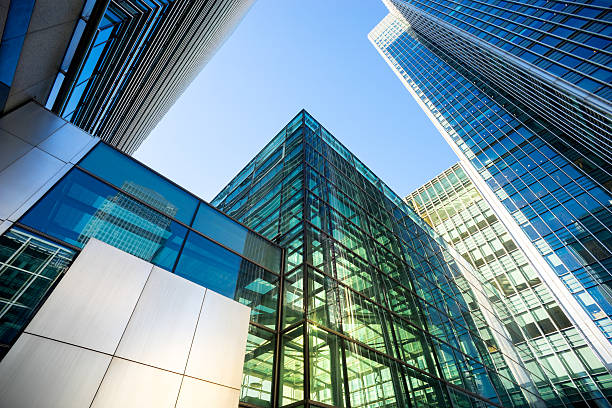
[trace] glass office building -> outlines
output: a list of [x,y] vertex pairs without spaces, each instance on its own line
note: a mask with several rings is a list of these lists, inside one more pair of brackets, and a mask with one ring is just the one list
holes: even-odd
[[560,282],[563,301],[581,308],[579,328],[591,333],[587,337],[609,365],[612,336],[612,188],[610,144],[610,68],[609,9],[599,2],[572,3],[564,2],[486,2],[441,1],[429,2],[384,0],[391,13],[369,34],[370,40],[466,165],[466,170],[475,174],[475,181],[496,213],[509,218],[506,224],[523,248],[532,248],[547,265],[538,270],[546,280]]
[[[493,295],[480,284],[471,266],[404,202],[309,114],[302,110],[210,203],[285,248],[285,267],[280,286],[281,304],[276,332],[261,328],[251,334],[244,373],[241,400],[244,406],[273,407],[417,407],[546,406],[563,406],[563,398],[540,368],[524,365],[488,297]],[[496,297],[504,296],[497,287],[490,287]]]
[[458,163],[422,186],[406,197],[406,202],[475,268],[492,304],[510,335],[513,343],[527,367],[550,379],[558,393],[567,405],[605,406],[605,398],[612,398],[612,376],[586,342],[583,336],[568,318],[552,292],[541,279],[525,253],[517,244],[508,230],[498,218],[459,163]]
[[68,0],[60,2],[53,0],[14,0],[2,3],[0,15],[6,14],[6,18],[0,18],[0,112],[8,112],[33,99],[67,120],[129,154],[134,152],[245,15],[254,0]]
[[35,204],[0,237],[0,337],[1,357],[5,354],[75,257],[91,238],[95,238],[216,292],[252,307],[252,331],[257,333],[260,327],[275,327],[279,280],[281,273],[282,249],[136,161],[100,141],[88,154],[75,165]]

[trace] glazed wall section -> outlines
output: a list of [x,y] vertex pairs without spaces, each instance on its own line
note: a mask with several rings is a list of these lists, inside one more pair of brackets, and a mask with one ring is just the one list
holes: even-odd
[[595,342],[604,354],[609,347],[605,342],[611,339],[612,294],[610,290],[612,253],[610,174],[607,167],[596,160],[596,156],[570,143],[514,100],[509,99],[457,62],[441,47],[418,33],[403,21],[390,15],[370,35],[371,40],[457,152],[475,171],[508,213],[548,264],[551,278],[560,280],[567,289],[569,301],[580,305],[591,321],[585,325],[600,331],[604,337],[595,334]]
[[487,300],[467,276],[473,273],[421,219],[379,179],[306,112],[302,112],[267,145],[211,203],[286,248],[285,269],[282,284],[281,322],[277,334],[279,344],[275,353],[270,352],[271,394],[263,394],[257,376],[245,377],[241,401],[261,406],[408,406],[436,406],[449,404],[526,406],[541,403],[527,370],[512,356],[501,353],[508,341],[501,323],[490,321],[494,315],[487,309]]
[[538,372],[548,381],[535,383],[539,387],[549,387],[549,380],[565,403],[600,403],[610,396],[612,378],[602,362],[589,346],[571,315],[559,301],[556,294],[540,278],[540,274],[480,193],[461,165],[456,164],[406,197],[407,202],[448,242],[454,246],[461,255],[473,265],[496,311],[509,333],[513,344],[530,370]]

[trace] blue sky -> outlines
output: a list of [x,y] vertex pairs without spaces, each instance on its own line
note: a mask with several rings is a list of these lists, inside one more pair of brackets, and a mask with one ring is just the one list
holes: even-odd
[[162,120],[136,153],[135,157],[200,197],[209,201],[302,107],[307,110],[397,193],[405,196],[458,160],[436,129],[367,39],[367,34],[386,14],[386,9],[379,0],[257,0],[235,31]]

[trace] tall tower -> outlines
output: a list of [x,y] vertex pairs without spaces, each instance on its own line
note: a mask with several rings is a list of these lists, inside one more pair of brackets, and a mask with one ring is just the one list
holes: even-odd
[[573,312],[570,317],[608,368],[612,367],[611,341],[612,337],[612,173],[610,64],[609,9],[597,2],[574,3],[553,1],[539,3],[447,1],[432,2],[384,0],[390,12],[369,34],[370,40],[465,164],[465,169],[493,210],[528,256],[559,301]]
[[[470,263],[474,266],[495,310],[508,332],[525,365],[548,378],[566,405],[603,404],[610,387],[606,379],[610,377],[603,363],[568,317],[573,312],[556,300],[554,294],[540,278],[536,268],[480,193],[463,168],[462,163],[457,163],[416,190],[405,198],[407,203]],[[541,382],[535,386],[548,388],[548,383]]]

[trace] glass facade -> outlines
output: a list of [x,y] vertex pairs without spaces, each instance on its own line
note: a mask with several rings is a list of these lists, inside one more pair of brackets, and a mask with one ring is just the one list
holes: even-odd
[[481,82],[486,84],[543,123],[546,128],[583,151],[592,161],[612,166],[612,159],[609,152],[612,147],[611,133],[612,69],[611,14],[609,6],[597,1],[572,2],[552,1],[487,1],[439,0],[426,2],[418,0],[385,0],[393,14],[405,20],[413,30],[439,48],[449,62],[468,71]]
[[[513,82],[501,87],[474,71],[477,64],[467,65],[450,54],[444,47],[421,32],[396,8],[370,34],[370,39],[431,118],[439,126],[447,140],[483,180],[534,246],[605,337],[612,341],[612,205],[610,166],[587,144],[572,143],[557,127],[547,125],[548,119],[505,91]],[[597,137],[609,160],[610,149],[605,145],[609,133],[601,126]],[[534,98],[534,103],[545,105],[545,100]],[[610,117],[610,109],[602,118]]]
[[410,7],[433,16],[479,38],[488,43],[571,83],[608,100],[612,99],[612,40],[611,11],[607,1],[596,1],[569,2],[542,0],[532,0],[524,2],[504,1],[437,0],[433,1],[410,0],[396,0],[395,5]]
[[550,380],[567,405],[605,406],[605,398],[612,398],[612,376],[586,343],[581,333],[574,327],[549,289],[540,279],[524,252],[519,247],[464,171],[460,164],[456,164],[406,197],[407,203],[468,261],[475,267],[496,313],[504,324],[525,365],[532,371],[538,371]]
[[[539,367],[525,366],[512,345],[511,339],[488,299],[491,295],[475,277],[473,269],[404,202],[309,114],[302,110],[217,196],[211,203],[285,248],[285,267],[280,284],[280,304],[278,325],[271,330],[254,327],[249,336],[241,399],[245,406],[278,407],[434,407],[447,406],[470,407],[563,405],[563,398]],[[491,287],[498,297],[503,296],[497,287]]]
[[4,356],[13,342],[21,332],[47,293],[66,270],[75,256],[77,252],[40,236],[18,228],[13,228],[0,237],[0,358]]
[[67,268],[77,253],[91,238],[95,238],[251,307],[253,324],[266,328],[275,327],[282,256],[282,249],[129,157],[103,143],[99,144],[62,178],[0,238],[0,275],[2,291],[0,295],[0,339],[3,349],[9,347],[54,283]]

